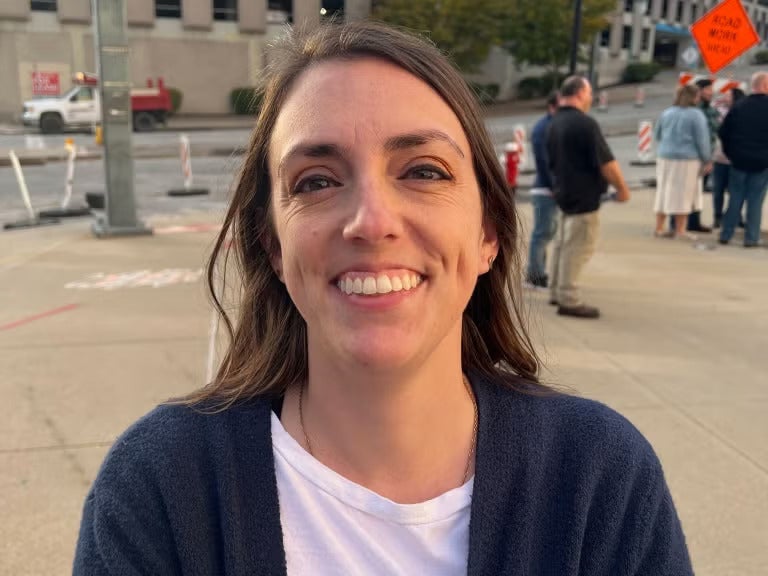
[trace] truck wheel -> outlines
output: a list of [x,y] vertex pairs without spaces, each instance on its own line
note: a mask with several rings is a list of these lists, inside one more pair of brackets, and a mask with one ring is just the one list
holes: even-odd
[[63,121],[61,117],[58,113],[46,113],[41,116],[40,125],[41,132],[48,134],[59,133],[63,130]]
[[156,119],[150,112],[139,112],[134,114],[133,120],[134,130],[137,132],[146,132],[153,131],[156,126]]

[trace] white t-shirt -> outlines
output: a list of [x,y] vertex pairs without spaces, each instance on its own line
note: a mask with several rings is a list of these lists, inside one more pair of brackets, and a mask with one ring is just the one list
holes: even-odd
[[466,575],[469,546],[469,525],[473,478],[463,485],[428,501],[416,504],[398,504],[341,476],[311,456],[286,432],[277,416],[272,413],[271,427],[283,539],[289,576],[364,575]]

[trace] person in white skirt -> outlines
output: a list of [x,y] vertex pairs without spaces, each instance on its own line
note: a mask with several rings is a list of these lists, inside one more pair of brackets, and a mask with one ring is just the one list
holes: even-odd
[[[698,99],[698,88],[694,86],[683,86],[678,89],[674,105],[664,111],[656,125],[654,134],[657,144],[657,184],[654,208],[656,215],[655,237],[695,238],[686,229],[687,215],[693,211],[701,210],[703,205],[702,186],[702,176],[712,171],[712,153],[706,117],[695,105]],[[674,216],[674,232],[665,232],[664,227],[667,214]]]

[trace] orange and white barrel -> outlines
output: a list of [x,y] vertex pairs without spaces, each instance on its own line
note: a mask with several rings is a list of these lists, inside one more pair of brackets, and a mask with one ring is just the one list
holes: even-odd
[[529,168],[529,158],[527,142],[527,135],[525,126],[522,124],[515,125],[513,130],[514,138],[514,142],[518,145],[519,163],[519,170],[525,170]]
[[598,105],[598,111],[608,111],[608,103],[609,101],[608,96],[608,92],[604,90],[599,92]]
[[653,124],[649,121],[640,121],[638,131],[638,157],[641,162],[648,162],[652,160],[653,152]]
[[190,142],[186,134],[181,134],[179,138],[180,140],[180,154],[182,173],[184,181],[184,186],[187,190],[191,188],[193,182],[193,178],[191,164]]

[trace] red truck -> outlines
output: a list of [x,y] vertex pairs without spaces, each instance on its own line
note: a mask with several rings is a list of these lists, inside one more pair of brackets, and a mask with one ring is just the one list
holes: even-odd
[[[96,74],[81,73],[75,74],[73,87],[62,96],[29,100],[25,102],[22,120],[25,125],[39,127],[43,133],[58,133],[68,128],[89,127],[101,123],[101,105]],[[133,129],[141,132],[154,130],[158,124],[164,124],[172,109],[170,93],[165,86],[162,78],[158,78],[156,87],[149,78],[145,88],[130,88]]]

